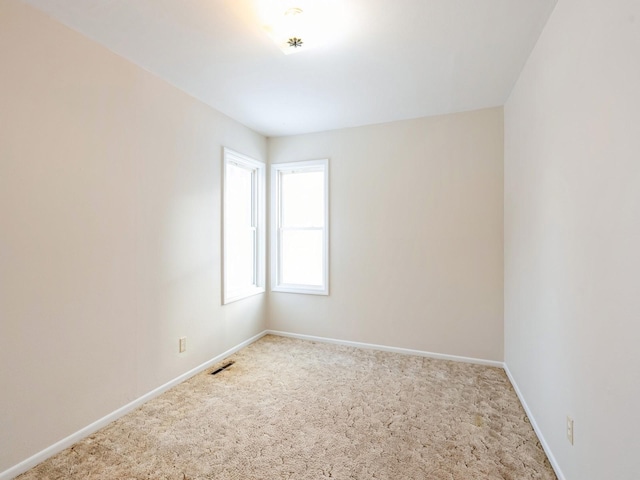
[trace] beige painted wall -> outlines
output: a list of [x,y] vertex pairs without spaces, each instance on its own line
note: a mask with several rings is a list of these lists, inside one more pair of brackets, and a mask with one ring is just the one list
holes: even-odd
[[[640,3],[636,0],[561,0],[556,7],[505,108],[505,359],[567,480],[640,479],[640,409],[640,230]],[[575,443],[572,447],[565,436],[566,415],[574,417]]]
[[501,361],[503,350],[503,115],[501,107],[474,112],[313,134],[269,139],[269,159],[273,163],[322,158],[330,158],[330,295],[326,297],[272,292],[269,297],[270,329]]
[[[267,140],[89,40],[15,0],[0,1],[0,472],[46,447],[259,332],[265,328],[265,295],[220,307],[220,188],[222,144],[265,161]],[[188,336],[188,352],[177,354],[179,336]]]

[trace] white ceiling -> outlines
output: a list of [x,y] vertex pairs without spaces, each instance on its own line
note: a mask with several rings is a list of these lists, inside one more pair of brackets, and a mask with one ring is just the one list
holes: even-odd
[[261,7],[280,3],[282,11],[292,0],[24,0],[62,22],[251,128],[267,136],[287,135],[399,120],[503,105],[557,0],[299,0],[292,3],[303,8],[311,2],[340,2],[345,26],[327,45],[292,55],[284,55],[262,29]]

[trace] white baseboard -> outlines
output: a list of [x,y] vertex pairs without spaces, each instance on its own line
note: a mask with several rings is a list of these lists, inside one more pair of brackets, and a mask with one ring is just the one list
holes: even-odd
[[155,397],[215,364],[266,335],[268,331],[263,331],[206,362],[194,368],[144,395],[87,426],[39,452],[16,465],[0,473],[0,480],[10,480],[32,468],[48,458],[58,453],[121,417]]
[[504,369],[504,370],[516,393],[542,446],[558,479],[559,480],[567,480],[562,471],[534,418],[532,413],[505,362],[503,362],[437,353],[394,347],[350,341],[341,340],[329,338],[271,330],[267,330],[266,334],[300,339],[332,344],[399,353],[460,362],[491,366]]
[[271,330],[265,330],[204,363],[194,368],[111,413],[30,457],[16,465],[0,473],[0,480],[10,480],[32,468],[48,458],[56,454],[121,417],[155,397],[247,346],[268,334],[305,340],[404,354],[496,367],[504,369],[555,472],[559,480],[566,480],[553,454],[537,424],[524,398],[507,365],[503,362],[422,351],[410,349],[321,337]]
[[320,337],[272,330],[267,330],[266,333],[278,336],[288,337],[325,343],[341,345],[374,350],[419,356],[437,359],[454,361],[503,368],[504,366],[503,362],[483,359],[436,353],[410,349],[373,344],[351,341],[341,340],[324,337]]
[[504,369],[514,389],[537,436],[550,462],[555,473],[559,480],[567,480],[561,469],[539,427],[530,409],[527,404],[525,399],[510,371],[506,363],[504,365]]

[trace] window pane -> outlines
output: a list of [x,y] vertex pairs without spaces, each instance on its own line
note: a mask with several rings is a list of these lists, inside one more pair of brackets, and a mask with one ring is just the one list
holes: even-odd
[[226,283],[225,288],[229,291],[250,287],[255,284],[255,231],[252,226],[254,216],[253,207],[253,182],[254,174],[253,170],[229,163],[226,167],[225,224],[225,251]]
[[225,243],[225,253],[227,261],[226,266],[227,270],[226,275],[226,288],[230,291],[249,287],[255,284],[254,254],[255,236],[255,230],[250,228],[245,228],[243,231],[235,230]]
[[323,286],[323,230],[287,230],[282,232],[281,282],[285,284],[293,284]]
[[282,226],[289,227],[324,227],[324,174],[321,170],[316,172],[290,173],[282,173],[281,178]]
[[225,207],[227,216],[225,219],[225,224],[236,224],[240,226],[252,226],[253,218],[253,181],[254,171],[229,163],[226,169],[226,203]]

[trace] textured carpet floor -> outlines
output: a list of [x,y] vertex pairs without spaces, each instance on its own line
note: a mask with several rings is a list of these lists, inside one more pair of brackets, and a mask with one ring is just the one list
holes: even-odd
[[17,478],[21,479],[167,479],[184,480],[207,479],[412,479],[457,480],[490,479],[557,479],[503,370],[495,368],[267,336],[231,357],[237,363],[215,376],[209,375],[214,367],[183,383]]

